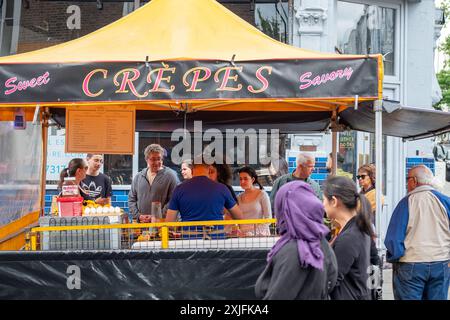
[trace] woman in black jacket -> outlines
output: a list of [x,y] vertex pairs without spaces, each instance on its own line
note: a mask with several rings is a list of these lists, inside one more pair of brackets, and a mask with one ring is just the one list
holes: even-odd
[[370,245],[373,232],[370,221],[371,208],[370,204],[364,195],[358,193],[356,185],[353,181],[346,177],[334,176],[328,178],[324,186],[324,205],[328,218],[335,220],[340,227],[340,232],[333,242],[332,247],[335,253],[338,265],[338,274],[337,283],[330,295],[332,300],[370,300],[370,292],[367,283],[370,264]]

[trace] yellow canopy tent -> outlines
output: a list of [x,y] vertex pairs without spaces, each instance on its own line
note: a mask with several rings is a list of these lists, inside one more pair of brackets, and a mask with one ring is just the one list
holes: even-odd
[[[208,111],[209,117],[215,117],[213,112],[257,112],[264,111],[273,113],[318,112],[337,113],[354,104],[356,98],[361,102],[382,99],[383,64],[381,55],[341,55],[304,50],[278,42],[264,34],[215,1],[211,0],[153,0],[141,8],[107,26],[76,40],[36,51],[0,58],[0,120],[10,121],[16,107],[24,107],[27,120],[31,122],[37,104],[42,111],[46,108],[62,108],[79,105],[132,105],[138,110],[179,110],[191,113],[202,110]],[[43,130],[43,156],[45,160],[46,130]],[[45,185],[45,168],[42,168],[42,190]]]
[[[383,69],[381,55],[362,56],[329,54],[301,49],[278,42],[263,33],[215,1],[211,0],[154,0],[134,12],[103,28],[81,38],[51,47],[27,53],[0,58],[2,83],[8,81],[0,101],[0,105],[43,106],[65,106],[74,104],[114,103],[135,105],[139,108],[166,109],[168,103],[188,103],[192,110],[208,108],[219,110],[237,110],[298,111],[322,108],[335,109],[336,105],[345,106],[353,102],[357,94],[359,101],[381,99]],[[292,90],[281,93],[280,81],[283,86],[290,86]],[[87,92],[82,90],[83,82],[86,86]]]

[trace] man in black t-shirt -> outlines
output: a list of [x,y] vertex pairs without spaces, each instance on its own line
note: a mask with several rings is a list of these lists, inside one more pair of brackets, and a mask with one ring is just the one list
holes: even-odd
[[99,172],[100,169],[103,163],[103,156],[99,154],[87,154],[88,169],[85,179],[81,181],[80,186],[82,190],[82,195],[85,200],[92,200],[100,205],[111,204],[112,188],[111,179],[106,175]]

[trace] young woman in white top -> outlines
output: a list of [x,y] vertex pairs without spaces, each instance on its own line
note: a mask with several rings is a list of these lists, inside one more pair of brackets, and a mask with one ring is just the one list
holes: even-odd
[[[239,206],[243,214],[244,219],[265,219],[272,218],[272,213],[269,196],[264,190],[258,179],[256,172],[252,167],[243,167],[237,172],[239,173],[240,185],[245,191],[237,197]],[[259,224],[255,225],[240,225],[240,236],[270,236],[269,224]],[[259,190],[254,186],[259,185]]]

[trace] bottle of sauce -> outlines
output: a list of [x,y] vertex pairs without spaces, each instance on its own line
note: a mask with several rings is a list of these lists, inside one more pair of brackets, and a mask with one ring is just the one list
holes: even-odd
[[62,191],[61,196],[64,197],[76,197],[80,196],[79,190],[75,180],[75,177],[65,177],[62,186]]

